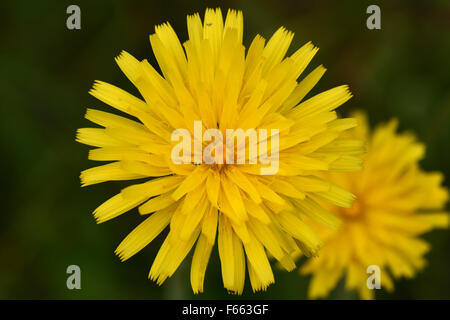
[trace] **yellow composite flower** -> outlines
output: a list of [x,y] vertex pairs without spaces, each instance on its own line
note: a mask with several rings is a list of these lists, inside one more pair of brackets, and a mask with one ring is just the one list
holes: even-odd
[[[318,257],[310,260],[300,269],[302,274],[313,274],[308,293],[310,298],[325,297],[345,274],[347,290],[356,290],[362,299],[370,299],[374,297],[374,291],[367,288],[367,279],[372,273],[366,269],[372,265],[378,266],[380,271],[381,288],[393,290],[393,278],[405,277],[411,278],[426,265],[424,256],[429,249],[429,244],[418,236],[437,227],[448,227],[449,217],[443,210],[448,197],[448,190],[441,185],[443,178],[442,174],[438,172],[427,173],[420,169],[418,162],[424,157],[425,146],[417,141],[412,133],[397,133],[397,120],[393,120],[377,127],[371,134],[365,114],[360,112],[355,115],[358,120],[358,127],[345,133],[346,138],[359,138],[366,142],[367,152],[364,156],[364,170],[347,174],[326,174],[327,178],[354,193],[358,197],[351,209],[335,208],[329,209],[342,220],[342,225],[336,233],[317,225],[315,229],[325,243]],[[346,140],[341,140],[343,147]]]
[[[339,221],[319,205],[315,199],[321,199],[342,207],[350,207],[355,197],[351,193],[317,176],[318,172],[360,170],[362,162],[363,143],[358,140],[345,140],[344,146],[339,138],[340,133],[357,125],[354,118],[338,119],[335,109],[351,97],[347,86],[340,86],[303,100],[325,72],[325,67],[319,66],[299,82],[296,81],[319,49],[309,42],[289,56],[285,56],[294,34],[281,26],[267,42],[259,34],[255,37],[247,51],[243,45],[243,12],[230,10],[224,22],[220,9],[206,9],[203,23],[198,13],[187,17],[189,40],[181,44],[169,23],[158,25],[149,40],[162,73],[158,73],[146,60],[139,61],[124,51],[115,59],[120,68],[141,94],[143,100],[105,82],[96,81],[90,94],[127,115],[126,117],[91,109],[87,109],[86,118],[104,128],[82,128],[77,131],[77,141],[97,148],[89,150],[89,160],[113,162],[85,170],[80,174],[83,186],[109,181],[152,178],[127,187],[95,209],[94,216],[99,223],[112,219],[136,207],[141,215],[149,216],[120,243],[116,251],[121,260],[127,260],[147,245],[168,226],[170,230],[151,267],[149,278],[161,284],[174,273],[196,243],[191,265],[191,285],[194,293],[202,292],[205,273],[211,252],[217,238],[224,287],[231,293],[242,294],[247,267],[253,291],[264,290],[275,281],[268,256],[273,257],[288,271],[296,268],[291,253],[300,249],[307,255],[315,255],[322,243],[303,218],[307,216],[331,228],[337,228]],[[264,163],[175,163],[170,156],[177,142],[172,141],[172,133],[181,128],[194,133],[194,122],[200,120],[204,129],[217,129],[224,133],[228,129],[278,129],[279,146],[274,155],[279,159],[277,174],[262,175],[260,170],[268,165]],[[258,146],[258,154],[264,151]]]

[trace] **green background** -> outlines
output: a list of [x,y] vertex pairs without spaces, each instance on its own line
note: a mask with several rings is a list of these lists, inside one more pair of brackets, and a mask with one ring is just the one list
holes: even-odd
[[[0,226],[0,299],[109,299],[248,298],[305,299],[308,278],[279,270],[275,271],[276,283],[263,293],[252,294],[248,280],[242,297],[228,296],[221,282],[217,250],[213,253],[206,277],[205,294],[193,296],[189,281],[190,254],[173,277],[160,287],[147,279],[148,271],[162,241],[162,236],[124,264],[112,253],[122,239],[142,220],[136,210],[101,225],[96,225],[91,213],[99,204],[118,192],[127,183],[107,183],[80,189],[79,172],[95,164],[87,160],[88,147],[75,142],[75,129],[91,125],[83,117],[87,106],[111,110],[87,93],[94,80],[104,80],[137,94],[113,60],[123,48],[140,59],[148,58],[155,65],[148,38],[155,25],[169,20],[183,42],[187,38],[186,15],[199,11],[203,17],[205,7],[221,6],[224,12],[230,7],[244,10],[244,42],[246,47],[258,32],[267,39],[281,24],[296,33],[290,52],[310,40],[320,48],[309,69],[322,63],[329,69],[313,93],[348,83],[355,97],[340,108],[344,114],[356,108],[367,109],[373,124],[394,117],[400,118],[400,128],[414,131],[427,146],[427,158],[421,163],[426,170],[440,170],[449,178],[450,108],[450,2],[446,1],[282,1],[156,1],[2,1],[0,5],[0,54],[1,126],[0,130],[2,183]],[[394,294],[377,291],[377,298],[400,298],[433,299],[450,298],[450,233],[445,229],[425,235],[433,247],[427,257],[430,265],[414,279],[397,281]],[[381,6],[382,30],[366,29],[366,9],[371,3]],[[66,25],[66,7],[74,3],[81,7],[81,30],[67,30]],[[66,267],[73,264],[81,266],[81,290],[67,290],[66,285]],[[354,298],[355,294],[343,292],[342,284],[332,293],[331,298]]]

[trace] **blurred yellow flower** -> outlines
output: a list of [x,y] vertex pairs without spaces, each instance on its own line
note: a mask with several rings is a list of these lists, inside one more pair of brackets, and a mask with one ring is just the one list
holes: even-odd
[[[318,50],[309,42],[285,59],[293,34],[281,27],[267,42],[257,34],[246,53],[243,44],[243,17],[240,11],[230,10],[224,22],[220,9],[207,9],[203,24],[198,13],[187,17],[189,40],[181,44],[168,22],[157,27],[149,39],[163,77],[145,60],[139,61],[124,51],[116,60],[120,68],[139,91],[144,101],[112,85],[97,81],[90,93],[98,99],[136,119],[132,119],[88,108],[85,118],[105,128],[83,128],[78,130],[77,141],[97,148],[89,151],[89,160],[114,162],[83,171],[80,176],[83,186],[109,181],[158,177],[127,187],[93,211],[97,222],[104,222],[139,206],[140,215],[152,214],[124,239],[115,252],[125,261],[146,246],[169,225],[170,230],[153,263],[148,277],[161,284],[173,274],[195,244],[191,268],[191,285],[195,293],[202,292],[205,273],[211,252],[217,238],[224,287],[230,292],[241,294],[244,287],[246,264],[253,291],[263,290],[275,280],[266,252],[277,259],[287,271],[296,268],[290,253],[300,249],[307,255],[315,255],[322,242],[301,217],[308,216],[334,229],[339,221],[315,202],[314,197],[345,207],[351,207],[354,196],[349,192],[315,176],[320,171],[351,171],[361,169],[363,146],[360,140],[345,140],[345,146],[338,138],[340,133],[356,125],[355,118],[338,119],[335,109],[351,97],[347,86],[340,86],[302,101],[326,71],[321,65],[297,83],[298,78]],[[195,125],[201,120],[200,129],[215,129],[224,135],[227,129],[277,130],[278,145],[272,144],[265,151],[261,143],[249,142],[244,145],[248,154],[257,147],[259,156],[269,150],[278,168],[273,175],[260,173],[268,165],[264,163],[253,163],[246,152],[246,164],[236,164],[228,160],[229,145],[218,145],[224,154],[211,152],[225,163],[204,163],[202,156],[208,147],[200,142],[200,150],[187,157],[188,163],[176,163],[172,158],[175,145],[173,134],[179,132],[195,133]]]
[[359,138],[367,142],[367,152],[364,156],[364,170],[345,175],[337,174],[326,174],[327,178],[355,194],[358,198],[350,209],[330,208],[343,222],[337,233],[318,226],[317,230],[324,244],[317,258],[311,259],[300,269],[302,274],[312,274],[308,294],[310,298],[326,297],[344,275],[346,276],[346,290],[357,290],[361,298],[370,299],[374,297],[374,291],[367,288],[367,279],[371,275],[366,272],[369,265],[377,265],[380,269],[381,287],[387,290],[393,290],[393,278],[405,277],[410,278],[425,266],[424,254],[429,250],[429,244],[418,236],[437,227],[448,227],[449,215],[442,211],[448,198],[448,192],[441,184],[444,176],[438,172],[427,173],[420,169],[418,162],[424,156],[425,146],[417,141],[411,133],[397,134],[397,120],[378,126],[371,134],[365,114],[357,112],[358,127],[345,133],[340,147],[346,147],[345,138]]

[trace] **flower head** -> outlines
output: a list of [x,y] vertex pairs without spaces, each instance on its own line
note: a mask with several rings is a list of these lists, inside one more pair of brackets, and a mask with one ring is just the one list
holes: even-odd
[[423,268],[426,262],[424,256],[429,249],[429,244],[418,236],[437,227],[448,227],[449,215],[443,212],[443,208],[448,198],[448,192],[441,184],[444,176],[438,172],[427,173],[420,169],[418,162],[424,156],[425,146],[417,141],[411,133],[396,134],[397,121],[393,120],[377,127],[371,134],[365,114],[357,113],[359,126],[346,133],[347,137],[363,139],[367,144],[367,152],[364,156],[364,170],[345,175],[337,174],[326,174],[329,179],[354,193],[358,197],[350,209],[336,208],[329,209],[343,221],[337,233],[318,226],[317,230],[325,243],[318,257],[310,260],[300,269],[303,274],[313,274],[308,293],[311,298],[324,297],[334,288],[341,277],[346,275],[346,289],[357,290],[363,299],[373,298],[373,290],[368,289],[367,280],[371,273],[369,266],[378,266],[380,271],[381,287],[389,290],[393,289],[393,278],[404,277],[410,278]]
[[[194,246],[191,269],[191,283],[194,293],[202,292],[205,272],[213,246],[217,240],[224,287],[232,293],[243,293],[246,265],[253,290],[264,290],[274,279],[267,252],[287,270],[296,268],[290,253],[300,249],[307,255],[314,255],[322,243],[303,218],[307,216],[332,228],[337,228],[338,220],[319,205],[314,199],[321,199],[340,206],[351,207],[354,196],[349,192],[316,176],[319,171],[353,171],[361,168],[362,141],[346,140],[344,146],[338,138],[340,133],[356,125],[355,119],[338,119],[335,109],[351,97],[347,86],[340,86],[302,101],[326,71],[321,65],[297,83],[297,80],[318,50],[309,42],[288,57],[284,57],[293,38],[292,33],[281,27],[267,42],[259,35],[254,38],[247,52],[243,44],[243,17],[240,11],[229,10],[224,22],[220,9],[207,9],[203,23],[198,13],[187,17],[189,40],[181,44],[168,22],[156,27],[149,40],[162,73],[158,73],[146,60],[139,61],[124,51],[116,59],[120,68],[139,91],[143,100],[107,83],[97,81],[90,93],[97,98],[124,113],[127,117],[90,109],[86,112],[86,118],[104,128],[83,128],[78,130],[77,141],[97,148],[89,151],[89,160],[113,162],[82,171],[81,176],[82,186],[114,180],[151,179],[131,185],[98,207],[93,213],[98,223],[104,222],[137,207],[140,215],[150,215],[120,243],[116,251],[121,260],[127,260],[148,244],[168,226],[170,230],[153,263],[148,277],[161,284],[172,275]],[[227,139],[229,129],[234,129],[237,139],[243,138],[243,145]],[[226,143],[221,139],[227,135]]]

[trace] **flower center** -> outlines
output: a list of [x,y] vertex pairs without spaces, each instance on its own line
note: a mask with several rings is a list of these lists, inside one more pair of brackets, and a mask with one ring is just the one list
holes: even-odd
[[341,213],[343,217],[350,218],[355,218],[359,217],[363,214],[364,210],[364,206],[360,199],[358,199],[353,202],[353,206],[350,208],[340,208]]
[[172,133],[171,140],[179,143],[172,145],[171,160],[176,164],[188,164],[192,163],[199,164],[205,163],[211,165],[236,164],[240,165],[249,164],[261,164],[260,175],[273,175],[277,173],[279,168],[279,129],[269,129],[261,128],[256,130],[251,128],[246,130],[241,128],[224,130],[225,134],[217,128],[207,129],[203,132],[202,120],[194,120],[194,137],[191,136],[191,131],[184,128],[175,129]]

